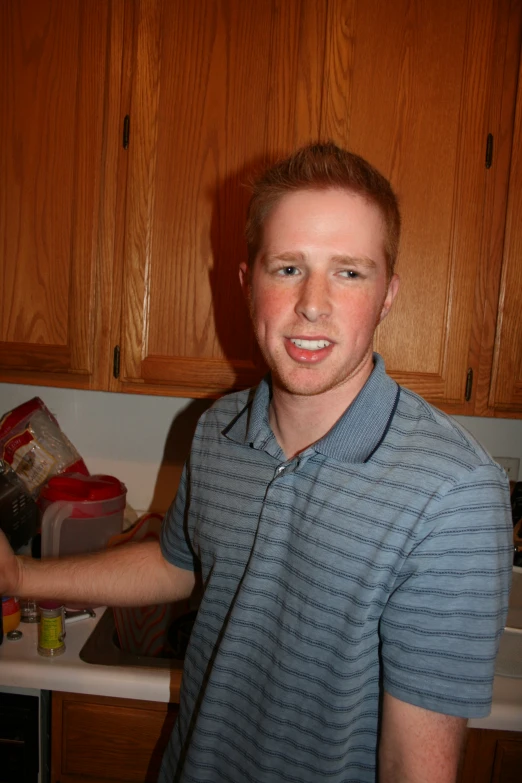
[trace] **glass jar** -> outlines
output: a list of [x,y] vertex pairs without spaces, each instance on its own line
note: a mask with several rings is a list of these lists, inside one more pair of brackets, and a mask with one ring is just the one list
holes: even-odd
[[40,617],[39,614],[37,601],[33,599],[20,599],[21,617],[21,622],[28,623],[34,623],[38,622]]

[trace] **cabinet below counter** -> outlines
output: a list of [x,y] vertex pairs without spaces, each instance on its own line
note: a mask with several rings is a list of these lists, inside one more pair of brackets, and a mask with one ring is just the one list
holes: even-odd
[[52,692],[52,719],[51,780],[63,783],[100,783],[107,780],[113,783],[156,783],[162,758],[172,732],[177,715],[178,705],[139,700]]

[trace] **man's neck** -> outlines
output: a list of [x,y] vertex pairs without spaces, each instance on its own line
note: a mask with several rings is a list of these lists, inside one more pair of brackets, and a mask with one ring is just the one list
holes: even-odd
[[292,458],[322,438],[339,420],[363,387],[368,375],[358,379],[353,383],[347,383],[323,393],[309,396],[293,394],[273,383],[272,398],[269,410],[269,421],[273,432],[287,459]]

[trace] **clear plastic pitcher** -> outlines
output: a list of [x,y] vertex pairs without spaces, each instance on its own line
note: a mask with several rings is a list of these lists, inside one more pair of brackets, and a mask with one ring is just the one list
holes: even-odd
[[78,554],[96,551],[104,548],[111,537],[122,532],[127,489],[116,477],[103,475],[85,476],[79,474],[62,474],[51,479],[41,491],[39,500],[43,513],[41,524],[41,558]]

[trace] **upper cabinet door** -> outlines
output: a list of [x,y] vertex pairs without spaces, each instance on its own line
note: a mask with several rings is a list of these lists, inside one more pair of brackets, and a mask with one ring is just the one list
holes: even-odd
[[313,0],[258,0],[249,3],[244,0],[137,0],[135,4],[135,31],[129,103],[130,128],[124,249],[121,273],[122,299],[121,325],[114,334],[121,348],[120,380],[113,388],[206,397],[256,382],[260,374],[255,342],[239,286],[238,263],[246,257],[243,233],[248,195],[245,186],[253,169],[318,135],[324,58],[326,3]]
[[490,406],[500,413],[522,413],[522,62],[521,62],[512,156],[504,252],[499,311],[497,328],[493,379],[491,387]]
[[0,7],[0,169],[2,176],[0,201],[0,380],[82,387],[107,386],[109,374],[108,347],[105,364],[96,360],[99,336],[107,331],[110,312],[110,273],[105,278],[99,253],[108,249],[102,234],[110,220],[107,200],[102,197],[102,178],[107,156],[106,112],[112,97],[118,102],[121,62],[123,3],[117,0],[2,0]]
[[508,45],[509,3],[497,0],[393,0],[330,0],[321,132],[367,158],[390,179],[399,197],[403,219],[403,233],[397,270],[401,279],[400,291],[390,315],[377,331],[376,349],[383,354],[388,370],[398,381],[451,412],[472,412],[474,387],[468,383],[469,401],[465,400],[469,369],[477,374],[484,303],[480,274],[484,264],[500,263],[484,256],[492,216],[486,211],[486,197],[495,168],[486,168],[487,134],[493,133],[497,146],[502,90],[501,76]]

